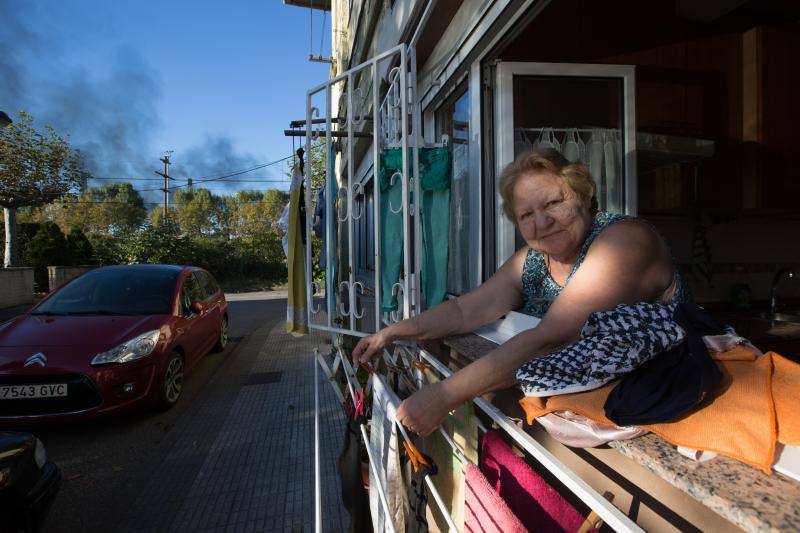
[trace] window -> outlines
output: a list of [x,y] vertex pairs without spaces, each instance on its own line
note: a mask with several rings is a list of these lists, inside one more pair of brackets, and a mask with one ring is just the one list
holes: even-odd
[[184,290],[187,292],[190,302],[201,301],[205,299],[204,293],[196,278],[194,274],[188,274],[184,281]]
[[202,271],[196,271],[194,273],[202,290],[203,295],[204,295],[203,299],[209,298],[216,294],[219,288],[212,276],[208,272]]
[[479,230],[478,225],[479,207],[479,187],[474,182],[476,171],[471,169],[469,140],[470,136],[470,124],[469,91],[465,84],[438,109],[436,117],[437,142],[441,141],[443,135],[448,135],[453,157],[453,173],[451,185],[447,292],[456,295],[464,294],[478,285],[479,251]]
[[354,229],[356,248],[356,262],[358,271],[374,272],[375,268],[375,263],[374,259],[375,251],[374,235],[375,229],[374,182],[371,178],[367,178],[367,180],[364,184],[364,197],[360,201],[361,205],[356,207],[362,214],[361,218],[355,221],[356,225]]

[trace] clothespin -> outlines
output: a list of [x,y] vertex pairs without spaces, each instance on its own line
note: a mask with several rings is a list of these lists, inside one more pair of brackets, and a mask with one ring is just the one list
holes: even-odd
[[423,361],[415,360],[411,363],[415,369],[425,372],[423,371],[429,370],[433,371],[433,367],[429,364]]
[[364,416],[364,404],[365,396],[363,390],[353,390],[353,419],[356,420]]
[[438,468],[432,458],[420,452],[414,445],[414,444],[404,439],[403,441],[403,445],[410,459],[414,472],[419,472],[420,467],[424,467],[429,475],[434,475],[438,472]]

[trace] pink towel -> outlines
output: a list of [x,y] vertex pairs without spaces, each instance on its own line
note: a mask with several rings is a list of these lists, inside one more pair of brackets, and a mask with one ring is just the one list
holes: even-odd
[[492,487],[478,468],[468,463],[466,470],[466,486],[464,520],[466,533],[524,533],[528,531],[509,508],[500,496]]
[[584,517],[551,486],[528,466],[523,459],[516,455],[505,443],[495,431],[489,431],[484,436],[482,446],[481,470],[490,484],[503,499],[522,524],[530,530],[540,532],[562,532],[575,533],[585,521]]

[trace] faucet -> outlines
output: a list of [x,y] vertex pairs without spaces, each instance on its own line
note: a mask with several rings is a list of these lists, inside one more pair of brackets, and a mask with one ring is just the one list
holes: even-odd
[[777,310],[777,305],[776,292],[778,284],[782,278],[785,273],[788,278],[792,278],[796,275],[793,269],[787,268],[782,269],[778,270],[773,279],[771,286],[771,293],[769,311],[770,316],[774,316]]

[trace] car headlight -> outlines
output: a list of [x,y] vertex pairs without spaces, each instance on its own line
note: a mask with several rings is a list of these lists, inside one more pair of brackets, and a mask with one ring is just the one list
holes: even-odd
[[97,354],[93,359],[91,365],[100,365],[114,363],[123,363],[133,361],[149,355],[154,349],[160,336],[160,330],[154,330],[142,334],[121,344],[113,349]]
[[36,443],[34,457],[38,468],[40,469],[44,466],[47,461],[47,457],[45,448],[42,442],[37,437]]

